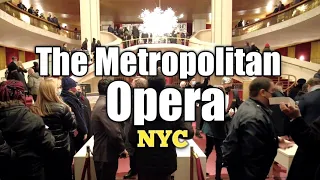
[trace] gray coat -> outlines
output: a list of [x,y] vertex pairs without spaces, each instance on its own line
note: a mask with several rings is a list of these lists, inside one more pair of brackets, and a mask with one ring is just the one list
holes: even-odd
[[30,90],[30,94],[33,95],[37,95],[38,93],[40,83],[42,79],[39,75],[38,73],[34,73],[28,76],[28,81],[27,85]]
[[92,114],[92,127],[94,138],[93,157],[94,161],[103,162],[114,162],[118,160],[119,156],[125,149],[121,125],[118,123],[109,119],[107,115],[106,108],[106,96],[100,96],[97,101],[93,109]]

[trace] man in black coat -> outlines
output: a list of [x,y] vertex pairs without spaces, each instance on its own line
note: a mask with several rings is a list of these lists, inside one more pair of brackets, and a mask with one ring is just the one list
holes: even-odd
[[299,101],[299,108],[301,112],[302,117],[303,117],[307,124],[311,124],[316,118],[320,116],[320,110],[319,112],[320,102],[320,79],[316,78],[311,78],[311,79],[307,81],[308,89],[308,93],[303,96]]
[[[133,117],[131,117],[130,120],[129,120],[125,122],[124,131],[125,137],[126,135],[125,141],[125,145],[127,152],[128,150],[130,161],[130,169],[128,173],[124,177],[124,179],[130,179],[134,178],[137,174],[137,170],[136,165],[137,165],[137,161],[135,153],[135,148],[130,144],[129,140],[129,136],[128,136],[130,128],[132,123]],[[146,79],[142,77],[136,77],[132,82],[131,84],[132,88],[148,88],[148,83]],[[134,98],[133,96],[132,99]]]
[[[176,148],[171,140],[168,141],[168,147],[160,147],[161,141],[159,137],[155,136],[155,147],[137,147],[138,140],[139,136],[136,130],[171,130],[174,132],[178,130],[188,130],[188,135],[187,139],[191,139],[194,134],[193,129],[190,123],[185,123],[182,118],[174,122],[168,122],[164,120],[158,115],[154,121],[150,122],[145,122],[145,126],[131,126],[130,130],[128,135],[130,144],[135,147],[135,153],[137,160],[137,166],[138,176],[139,180],[170,180],[171,174],[177,170],[177,159]],[[155,89],[155,90],[159,96],[161,91],[165,89],[165,79],[161,72],[158,72],[158,76],[148,77],[148,87]],[[172,135],[168,138],[171,139]]]
[[8,166],[13,159],[15,155],[15,153],[9,146],[5,141],[2,135],[2,131],[0,130],[0,165],[0,179],[3,180],[9,180],[10,178],[9,170],[10,166]]
[[[225,121],[213,121],[209,122],[205,121],[202,130],[206,135],[206,147],[205,152],[204,152],[207,158],[208,159],[214,147],[215,147],[216,151],[216,177],[215,175],[216,180],[221,180],[222,160],[222,152],[221,147],[223,140],[226,138],[227,130],[228,132],[227,123],[230,124],[233,116],[235,112],[239,107],[241,103],[241,101],[236,90],[232,90],[233,85],[232,80],[232,79],[228,77],[224,77],[221,84],[222,84],[221,88],[225,93],[226,100],[225,105],[225,110],[226,108],[225,115]],[[212,87],[209,84],[208,88]]]
[[249,180],[266,179],[277,152],[278,147],[285,148],[289,147],[291,144],[285,142],[283,138],[278,138],[275,132],[271,119],[271,111],[269,108],[269,98],[271,98],[275,90],[274,84],[270,78],[258,77],[252,81],[249,87],[249,92],[250,98],[242,103],[232,120],[231,124],[231,128],[228,135],[223,143],[222,148],[224,159],[228,169],[230,180]]
[[[314,122],[320,115],[319,106],[320,108],[320,79],[314,78],[307,81],[308,87],[309,92],[302,97],[299,102],[299,108],[302,119],[304,120],[306,124],[311,126]],[[311,152],[315,149],[311,148],[305,148],[301,147],[297,141],[298,147],[290,169],[288,178],[289,180],[294,179],[312,179],[307,177],[313,174],[308,173],[315,167],[309,167],[314,165],[319,162],[317,158],[320,157]],[[290,130],[291,134],[293,130],[291,126]],[[307,143],[309,138],[304,139]],[[293,136],[293,141],[296,141]],[[297,135],[296,138],[300,138]],[[301,124],[303,123],[298,123]],[[300,132],[303,133],[305,132]]]
[[[270,106],[270,108],[272,111],[272,119],[275,129],[277,135],[280,136],[288,136],[289,134],[289,120],[287,116],[281,111],[279,105],[274,105]],[[282,90],[282,83],[277,83],[276,86],[275,92],[271,95],[274,97],[286,97]]]
[[76,95],[77,91],[76,87],[77,85],[75,81],[69,77],[63,77],[61,81],[62,90],[61,95],[62,98],[64,102],[70,106],[75,115],[77,124],[77,130],[78,134],[74,138],[70,139],[74,141],[74,145],[75,151],[79,151],[85,143],[87,139],[88,131],[84,114],[84,107]]
[[288,106],[284,104],[281,104],[280,107],[283,112],[292,119],[290,122],[290,134],[294,141],[298,146],[300,151],[296,153],[288,174],[287,180],[303,180],[301,179],[310,180],[320,180],[320,153],[319,155],[320,149],[320,116],[316,119],[312,123],[308,125],[301,115],[298,107]]

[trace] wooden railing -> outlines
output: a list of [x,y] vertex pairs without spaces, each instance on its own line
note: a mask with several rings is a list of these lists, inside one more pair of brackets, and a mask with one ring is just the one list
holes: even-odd
[[253,23],[251,23],[243,27],[240,27],[233,29],[233,36],[238,36],[242,35],[262,29],[282,22],[288,20],[305,13],[319,6],[320,4],[320,0],[305,0],[292,6],[277,13],[275,13],[265,18],[260,20]]
[[5,2],[0,4],[0,9],[2,10],[8,14],[16,18],[29,24],[40,28],[72,39],[80,40],[80,32],[67,29],[66,29],[62,27],[59,28],[57,24],[51,22],[46,19],[41,18],[27,12],[19,8],[14,4],[10,2]]

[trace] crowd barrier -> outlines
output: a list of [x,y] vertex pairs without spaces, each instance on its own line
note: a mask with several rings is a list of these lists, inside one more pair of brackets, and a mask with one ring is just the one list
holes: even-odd
[[[193,149],[193,146],[191,146],[190,149],[190,180],[205,180],[205,179],[201,163],[200,159],[196,153]],[[87,149],[86,156],[84,164],[81,175],[81,180],[91,180],[92,178],[91,172],[90,170],[91,168],[90,155],[93,155],[89,145],[85,148]],[[196,165],[197,179],[194,179],[194,165]],[[194,161],[195,159],[195,163]]]

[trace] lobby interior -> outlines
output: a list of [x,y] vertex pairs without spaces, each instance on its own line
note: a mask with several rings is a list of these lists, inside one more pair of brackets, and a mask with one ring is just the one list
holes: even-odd
[[[59,27],[54,23],[18,8],[19,0],[0,0],[0,76],[2,82],[5,78],[5,71],[13,56],[17,57],[26,69],[31,68],[34,62],[38,62],[39,56],[34,52],[35,46],[61,46],[66,43],[69,49],[80,49],[81,45],[86,37],[88,41],[88,49],[90,53],[92,38],[100,40],[102,46],[119,46],[122,51],[135,51],[142,46],[151,51],[199,51],[206,50],[213,51],[215,46],[231,46],[243,48],[246,42],[253,43],[262,51],[266,44],[270,45],[271,49],[277,51],[281,54],[281,67],[282,73],[280,77],[270,77],[275,83],[281,81],[285,92],[289,91],[297,82],[299,78],[311,79],[320,69],[320,9],[320,0],[304,0],[296,3],[292,0],[281,0],[286,9],[278,12],[273,12],[279,0],[200,0],[196,1],[188,0],[56,0],[24,0],[20,1],[28,8],[32,6],[47,17],[51,14],[59,19]],[[139,16],[145,8],[151,11],[157,7],[163,9],[172,8],[178,18],[178,28],[175,36],[164,36],[154,40],[150,37],[144,38],[140,37],[125,40],[116,34],[108,31],[109,25],[114,28],[128,27],[130,31],[133,25],[137,26],[144,23]],[[205,144],[205,138],[193,137],[194,150],[201,161],[204,174],[209,173],[209,179],[214,179],[215,171],[215,154],[211,155],[206,163],[204,152]],[[93,108],[97,97],[97,84],[101,77],[94,77],[94,65],[90,65],[88,74],[82,77],[71,77],[88,90],[87,95]],[[252,81],[252,77],[243,77],[233,76],[234,85],[239,92],[240,97],[244,100],[248,98],[248,84]],[[291,160],[295,152],[284,152],[284,160],[280,161],[279,171],[284,180]],[[77,160],[75,165],[76,173],[81,174],[87,147],[83,147],[76,156]],[[120,159],[119,163],[118,176],[120,180],[129,170],[129,159]],[[178,77],[172,77],[166,82],[173,85],[179,85],[181,81]],[[213,76],[208,83],[213,85],[220,84],[222,78]],[[190,159],[190,146],[187,152],[182,152],[181,158]],[[185,165],[181,164],[186,171],[190,171],[190,161],[186,160],[180,162],[189,162]],[[130,77],[118,76],[113,79],[132,81]],[[222,172],[223,179],[229,179],[225,167]],[[188,176],[183,176],[177,180],[190,178],[190,174],[184,172]],[[196,81],[203,81],[203,77],[196,75]],[[196,167],[194,167],[194,179],[197,179],[196,172]],[[76,180],[81,179],[77,175]]]

